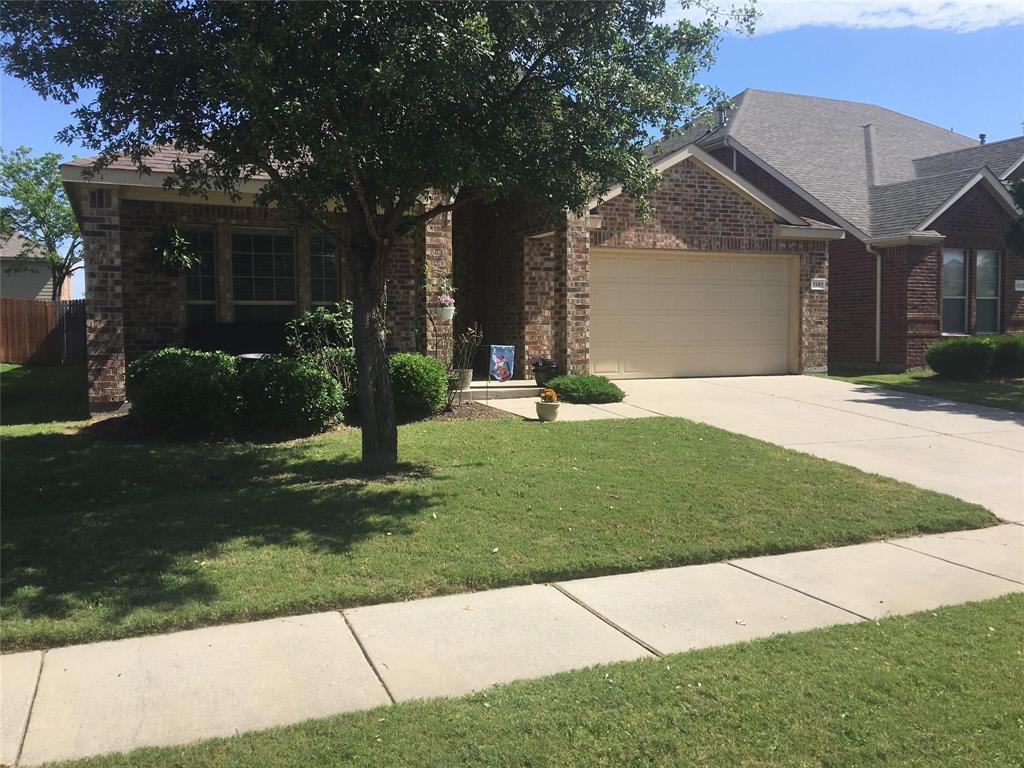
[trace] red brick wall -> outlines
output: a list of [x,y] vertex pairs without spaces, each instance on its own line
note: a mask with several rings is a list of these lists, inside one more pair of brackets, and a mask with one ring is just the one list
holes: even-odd
[[943,247],[971,249],[969,290],[971,300],[969,314],[970,329],[973,330],[975,321],[975,306],[973,300],[975,250],[997,250],[1002,254],[1001,265],[1000,328],[1005,331],[1024,332],[1024,292],[1014,291],[1014,281],[1024,279],[1024,255],[1010,251],[1005,240],[1011,217],[986,189],[977,186],[970,191],[954,206],[936,221],[933,228],[947,236]]
[[[111,208],[91,210],[88,190],[81,193],[82,224],[86,264],[87,333],[90,376],[90,401],[94,409],[115,406],[124,401],[124,365],[147,351],[183,342],[185,321],[185,277],[171,277],[154,268],[150,255],[157,232],[166,225],[218,227],[218,315],[223,321],[232,318],[230,260],[230,227],[270,227],[296,230],[296,259],[308,258],[308,236],[280,213],[254,207],[121,199],[118,189],[111,189]],[[442,221],[420,230],[396,244],[388,269],[388,344],[393,349],[426,351],[424,264],[428,238],[434,270],[451,269],[450,224]],[[298,291],[297,312],[304,308],[310,292],[304,287]],[[341,249],[340,283],[346,285],[346,259]],[[346,223],[339,218],[334,223],[343,243]],[[308,270],[297,268],[297,276],[308,276]]]

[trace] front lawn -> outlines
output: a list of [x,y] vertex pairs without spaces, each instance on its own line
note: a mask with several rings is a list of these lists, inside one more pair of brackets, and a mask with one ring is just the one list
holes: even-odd
[[958,381],[940,377],[930,371],[915,370],[902,373],[885,374],[881,373],[834,377],[853,383],[881,387],[955,401],[1000,408],[1024,413],[1024,383],[1017,381],[983,380],[977,381]]
[[0,422],[4,425],[25,424],[82,419],[88,419],[87,380],[85,366],[47,367],[34,367],[0,363]]
[[335,766],[565,766],[579,768],[605,766],[918,766],[994,767],[1024,764],[1021,640],[1024,635],[1024,596],[1015,596],[875,622],[842,626],[649,660],[609,665],[499,687],[460,699],[416,702],[183,747],[141,750],[129,755],[101,757],[73,764],[79,768],[225,768],[258,765],[304,768]]
[[662,418],[551,424],[504,421],[411,424],[400,429],[402,474],[369,482],[358,475],[359,432],[350,430],[278,445],[138,442],[100,438],[100,428],[61,423],[2,427],[2,638],[5,651],[53,646],[208,624],[502,586],[852,543],[880,537],[986,526],[996,520],[976,505],[685,420]]

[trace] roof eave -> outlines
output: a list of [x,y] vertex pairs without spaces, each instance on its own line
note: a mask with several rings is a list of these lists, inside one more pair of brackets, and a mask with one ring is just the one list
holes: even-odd
[[941,244],[945,239],[945,235],[933,230],[919,231],[913,231],[869,238],[866,242],[869,247],[879,248],[892,247],[906,245],[934,245]]
[[846,231],[836,227],[822,227],[810,225],[796,225],[775,223],[774,234],[775,239],[798,240],[834,241],[845,239]]

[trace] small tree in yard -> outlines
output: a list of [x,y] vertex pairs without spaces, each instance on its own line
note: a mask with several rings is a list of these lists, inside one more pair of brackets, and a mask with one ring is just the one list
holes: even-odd
[[16,272],[37,268],[41,261],[51,270],[52,299],[57,300],[65,281],[83,265],[82,242],[73,212],[62,187],[59,165],[62,157],[54,152],[34,157],[30,155],[31,149],[19,147],[9,152],[0,151],[0,196],[6,200],[0,210],[0,233],[18,232],[26,239],[23,250],[13,262],[5,267],[6,272]]
[[[699,115],[718,96],[693,80],[712,60],[722,26],[734,20],[749,29],[754,15],[750,7],[724,16],[711,9],[707,22],[660,24],[664,0],[614,0],[594,3],[472,2],[222,3],[180,0],[116,3],[0,2],[0,52],[7,72],[27,81],[40,95],[78,104],[78,88],[95,88],[95,101],[79,105],[64,138],[76,137],[100,151],[99,168],[123,153],[145,171],[151,144],[169,144],[185,152],[169,184],[190,195],[219,190],[236,193],[244,179],[267,177],[257,203],[279,205],[337,241],[328,212],[338,206],[349,215],[347,231],[364,464],[368,470],[388,469],[397,462],[397,429],[385,348],[385,275],[397,241],[432,218],[473,201],[519,195],[557,210],[582,210],[590,198],[620,182],[633,197],[649,189],[657,176],[643,152],[649,126],[666,128]],[[682,6],[708,8],[701,0]]]

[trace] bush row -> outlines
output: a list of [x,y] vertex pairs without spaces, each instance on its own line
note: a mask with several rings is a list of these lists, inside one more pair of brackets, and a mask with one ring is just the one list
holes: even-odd
[[[142,423],[173,435],[292,437],[322,432],[344,419],[352,423],[357,420],[356,380],[357,376],[355,353],[351,348],[330,348],[313,357],[269,357],[258,360],[241,360],[225,353],[169,348],[145,354],[128,366],[126,389],[134,417]],[[448,380],[446,367],[437,359],[415,354],[401,353],[390,356],[389,366],[398,418],[405,421],[427,417],[444,407]]]
[[126,380],[126,392],[135,418],[142,423],[172,434],[223,436],[229,435],[289,437],[315,433],[331,427],[340,420],[345,405],[341,387],[323,368],[304,359],[273,357],[256,360],[240,360],[224,353],[175,348],[169,348],[145,354],[129,365]]
[[1016,378],[1024,376],[1024,334],[1006,334],[1002,335],[960,337],[944,339],[931,345],[924,355],[928,364],[937,374],[953,379]]

